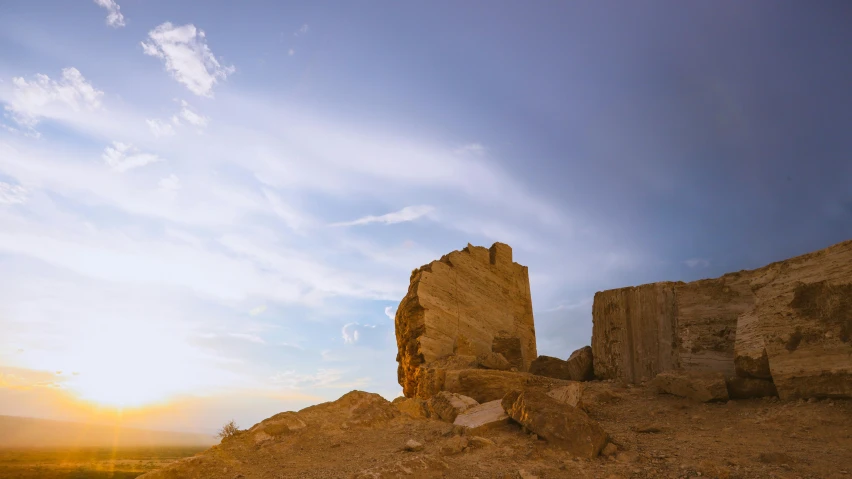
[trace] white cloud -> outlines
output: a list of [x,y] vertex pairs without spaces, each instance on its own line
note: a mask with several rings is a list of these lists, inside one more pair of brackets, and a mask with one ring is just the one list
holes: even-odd
[[294,36],[299,36],[308,33],[309,29],[309,25],[305,24],[303,24],[299,29],[294,32]]
[[114,28],[117,28],[125,26],[124,17],[120,10],[120,6],[113,0],[93,0],[96,4],[106,9],[108,12],[106,19],[106,24]]
[[293,56],[295,53],[295,49],[291,48],[288,51],[288,55],[291,56]]
[[26,202],[27,198],[27,189],[19,185],[14,185],[0,181],[0,204],[12,205],[13,204],[22,204]]
[[102,156],[106,164],[115,171],[123,172],[150,164],[156,162],[163,161],[163,159],[154,154],[142,153],[132,145],[114,141],[112,145],[106,147]]
[[710,263],[709,259],[697,258],[694,258],[683,261],[684,264],[691,268],[700,268],[698,267],[704,268],[709,267]]
[[76,68],[64,68],[62,72],[62,77],[57,81],[44,74],[36,74],[35,79],[28,81],[21,77],[14,77],[12,81],[13,89],[5,107],[9,116],[20,125],[31,129],[35,127],[43,116],[49,116],[57,108],[69,108],[75,111],[86,110],[94,110],[100,108],[103,92],[93,87]]
[[171,136],[175,134],[175,131],[172,125],[164,121],[157,119],[147,119],[146,121],[151,131],[155,137]]
[[249,313],[252,316],[257,316],[265,312],[267,309],[266,305],[261,305],[250,310]]
[[204,32],[189,24],[178,27],[166,22],[151,30],[148,35],[150,42],[141,42],[145,54],[163,59],[167,70],[176,80],[185,86],[196,95],[208,97],[213,97],[213,88],[220,80],[224,80],[236,70],[233,66],[222,66],[215,57],[206,43]]
[[[191,124],[200,128],[206,127],[209,121],[209,118],[198,114],[192,110],[187,102],[182,100],[181,103],[182,108],[179,114],[179,117]],[[172,119],[175,124],[180,124],[180,121],[176,117]]]
[[384,312],[387,317],[392,321],[394,322],[397,309],[397,307],[393,306],[387,306],[389,307],[385,307]]
[[349,222],[334,223],[330,226],[350,226],[363,225],[373,223],[393,224],[412,221],[428,215],[434,211],[434,207],[427,205],[420,205],[418,206],[408,206],[398,211],[378,216],[369,215]]
[[341,332],[344,343],[349,344],[353,344],[357,342],[359,338],[359,332],[357,328],[358,323],[349,323],[344,325]]

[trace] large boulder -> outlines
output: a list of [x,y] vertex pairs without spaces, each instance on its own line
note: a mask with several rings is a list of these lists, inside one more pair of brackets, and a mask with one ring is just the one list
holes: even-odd
[[489,429],[503,425],[508,423],[509,419],[502,406],[501,398],[472,407],[457,415],[453,425],[464,427],[468,435],[480,434]]
[[512,368],[512,366],[506,358],[500,353],[494,352],[490,352],[479,356],[477,359],[479,366],[487,369],[502,370],[508,370]]
[[528,389],[523,391],[518,390],[510,392],[502,399],[501,403],[508,416],[542,438],[565,449],[572,454],[579,457],[590,458],[596,457],[607,443],[607,435],[601,426],[578,408],[571,407],[536,389]]
[[436,394],[428,400],[428,404],[430,415],[451,423],[455,421],[457,416],[467,410],[479,404],[477,401],[469,397],[458,394],[443,391]]
[[656,377],[653,382],[660,392],[676,395],[702,402],[719,401],[727,401],[729,397],[725,376],[721,373],[674,370],[660,373]]
[[420,398],[412,398],[398,397],[391,402],[398,410],[404,414],[414,418],[429,418],[431,415],[427,401]]
[[409,289],[396,311],[395,324],[398,349],[398,379],[406,396],[428,398],[441,381],[441,376],[453,367],[436,366],[440,359],[453,355],[474,357],[495,353],[500,353],[510,365],[520,371],[526,371],[531,361],[537,356],[532,305],[527,268],[512,261],[512,250],[507,244],[495,243],[489,248],[469,246],[460,251],[455,251],[412,272]]
[[446,371],[444,377],[443,390],[468,396],[481,403],[503,398],[507,392],[517,389],[524,389],[528,387],[536,387],[547,389],[569,384],[570,381],[561,380],[519,372],[478,369],[468,369],[462,370]]
[[559,379],[575,381],[585,381],[594,378],[592,351],[591,347],[587,346],[576,351],[570,356],[568,360],[564,360],[548,356],[540,356],[531,363],[529,373]]

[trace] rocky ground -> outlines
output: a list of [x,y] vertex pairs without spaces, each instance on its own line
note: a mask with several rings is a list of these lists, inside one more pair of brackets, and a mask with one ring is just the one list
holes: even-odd
[[596,380],[585,384],[595,392],[596,401],[588,406],[589,416],[599,422],[611,440],[603,455],[591,460],[573,457],[565,451],[525,431],[513,422],[473,435],[440,420],[408,417],[378,395],[354,391],[338,400],[273,417],[200,454],[143,476],[147,479],[174,478],[386,478],[405,477],[428,478],[749,478],[852,478],[852,400],[783,401],[771,398],[705,403],[658,393],[650,385],[630,387]]

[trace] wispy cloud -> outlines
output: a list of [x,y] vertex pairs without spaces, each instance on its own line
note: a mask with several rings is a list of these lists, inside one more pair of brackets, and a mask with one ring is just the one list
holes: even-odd
[[132,145],[114,141],[111,146],[106,147],[102,156],[106,164],[115,171],[119,172],[123,172],[157,162],[163,161],[163,159],[154,154],[140,152]]
[[258,335],[249,333],[229,333],[229,336],[238,339],[258,344],[266,344],[266,341]]
[[690,268],[705,268],[710,266],[710,262],[708,259],[698,258],[692,258],[682,262]]
[[0,204],[10,205],[15,204],[22,204],[26,202],[27,198],[27,189],[22,186],[4,182],[0,182]]
[[384,312],[387,317],[392,321],[394,322],[397,309],[397,307],[393,306],[387,306],[389,307],[385,307]]
[[175,27],[169,22],[165,22],[148,33],[149,41],[140,42],[146,55],[164,59],[166,70],[179,82],[188,88],[194,94],[206,97],[213,97],[213,88],[220,80],[224,80],[236,70],[233,66],[222,66],[206,43],[205,33],[191,24]]
[[486,148],[482,145],[478,143],[471,143],[462,146],[454,150],[456,154],[471,154],[479,156],[486,152]]
[[164,121],[157,119],[147,119],[146,122],[148,124],[149,128],[154,136],[157,137],[171,136],[175,134],[175,130],[172,125]]
[[120,6],[113,0],[94,0],[95,3],[109,12],[106,18],[106,24],[114,28],[125,27],[124,15],[120,11]]
[[408,206],[398,211],[378,216],[369,215],[355,220],[346,222],[334,223],[330,226],[351,226],[364,225],[373,223],[392,224],[413,221],[432,213],[436,209],[428,205],[420,205],[418,206]]
[[180,126],[181,119],[196,127],[202,128],[206,127],[209,122],[209,118],[201,115],[192,110],[187,101],[181,100],[181,109],[178,115],[173,116],[172,122]]
[[24,127],[33,129],[44,116],[49,116],[52,110],[59,108],[69,108],[75,111],[83,109],[95,110],[101,107],[101,97],[105,94],[88,82],[76,68],[64,68],[60,80],[54,80],[43,74],[37,74],[33,80],[28,81],[21,77],[13,77],[12,82],[13,89],[5,107],[6,112],[15,122]]
[[250,310],[249,313],[252,316],[257,316],[264,313],[267,309],[266,305],[260,305]]

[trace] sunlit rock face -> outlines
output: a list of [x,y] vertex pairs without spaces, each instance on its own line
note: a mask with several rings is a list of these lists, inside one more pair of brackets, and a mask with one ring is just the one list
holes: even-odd
[[[759,269],[726,274],[719,278],[689,282],[666,282],[604,291],[596,294],[593,309],[593,348],[595,374],[598,378],[640,382],[672,369],[723,373],[728,379],[735,376],[773,382],[780,398],[852,397],[852,240],[825,249],[771,264]],[[761,391],[773,389],[771,384],[763,384]],[[728,384],[739,385],[743,382],[729,380]]]
[[512,367],[520,371],[527,371],[531,362],[537,356],[532,305],[527,267],[513,262],[511,247],[501,243],[495,243],[489,248],[469,245],[462,250],[452,252],[413,271],[408,292],[398,307],[395,319],[396,335],[398,347],[398,378],[406,397],[428,397],[442,388],[446,370],[454,369],[451,365],[459,359],[486,355],[493,352],[502,354]]

